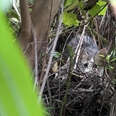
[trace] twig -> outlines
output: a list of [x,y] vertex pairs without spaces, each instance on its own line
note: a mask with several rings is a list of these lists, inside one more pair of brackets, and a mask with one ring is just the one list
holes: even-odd
[[79,42],[77,47],[75,51],[76,57],[75,65],[74,66],[74,71],[77,67],[77,65],[79,57],[81,51],[82,43],[83,45],[84,36],[86,28],[88,25],[87,23],[84,27],[82,34],[81,34]]
[[99,29],[101,29],[102,26],[105,20],[106,14],[102,17],[101,23],[100,21]]
[[[65,42],[61,55],[60,62],[59,66],[61,66],[61,61],[63,57],[63,54],[65,50],[67,44],[70,36],[71,36],[72,32],[71,30],[71,32],[68,36]],[[69,57],[68,59],[67,63],[69,61]]]
[[99,28],[100,30],[102,26],[105,21],[106,16],[108,12],[108,7],[109,5],[106,6],[107,8],[105,15],[103,16],[99,26]]
[[61,30],[62,20],[62,16],[61,18],[63,11],[64,6],[63,8],[64,2],[64,0],[63,0],[61,6],[62,10],[61,8],[61,15],[59,19],[59,24],[57,30],[56,37],[55,38],[53,47],[51,53],[48,64],[47,69],[45,75],[43,79],[43,82],[40,90],[39,99],[38,100],[40,101],[43,93],[46,82],[48,78],[48,74],[50,69],[53,57],[53,53],[55,50],[58,39],[59,36],[61,32],[60,28]]
[[[45,58],[44,56],[43,61],[42,66],[43,64],[42,69],[39,79],[40,81],[39,85],[40,84],[41,86],[41,82],[43,78],[41,77],[44,77],[45,70],[44,72],[46,65],[46,57],[48,53],[47,47],[46,45],[46,49]],[[51,19],[53,7],[53,0],[51,0],[51,5],[49,18],[48,25],[47,29],[48,27],[47,31],[48,29],[47,34],[48,36],[49,30],[49,29],[51,22],[52,19]],[[48,42],[48,37],[46,38],[47,40]],[[48,85],[47,84],[47,86],[48,86]]]
[[35,60],[35,80],[33,90],[35,90],[36,86],[37,84],[38,86],[38,51],[37,42],[38,44],[37,40],[36,31],[35,32],[34,28],[32,28],[34,40],[34,46]]

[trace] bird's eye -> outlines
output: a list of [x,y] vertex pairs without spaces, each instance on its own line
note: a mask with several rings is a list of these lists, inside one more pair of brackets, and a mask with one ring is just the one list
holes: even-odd
[[86,63],[85,62],[84,67],[88,67],[88,63]]

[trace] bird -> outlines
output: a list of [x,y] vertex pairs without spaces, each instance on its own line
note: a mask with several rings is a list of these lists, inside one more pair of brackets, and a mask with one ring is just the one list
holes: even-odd
[[104,66],[106,62],[106,57],[108,53],[108,52],[107,48],[103,48],[99,50],[96,54],[94,58],[94,61],[97,66]]

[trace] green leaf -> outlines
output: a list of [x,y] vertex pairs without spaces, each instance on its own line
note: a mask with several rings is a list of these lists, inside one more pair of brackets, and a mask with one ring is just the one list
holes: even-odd
[[[103,7],[106,3],[106,2],[102,0],[103,1],[100,0],[96,3],[101,7]],[[104,16],[106,14],[107,6],[98,14]]]
[[107,55],[106,58],[106,60],[109,64],[111,56],[112,55]]
[[110,69],[114,69],[114,67],[113,66],[109,66]]
[[[95,16],[100,10],[100,8],[101,10],[104,6],[105,5],[106,5],[106,2],[104,1],[99,0],[95,6],[91,9],[90,8],[89,13],[91,16]],[[102,10],[101,11],[98,15],[103,15],[101,16],[105,15],[107,8],[108,7],[106,7]]]
[[63,15],[63,24],[69,27],[74,26],[79,26],[79,22],[76,16],[76,14],[64,12]]
[[74,9],[77,8],[83,9],[84,5],[83,3],[85,2],[78,0],[66,0],[65,7],[64,11],[69,11]]
[[66,0],[65,5],[65,7],[71,6],[73,4],[78,0]]
[[100,6],[96,4],[93,8],[89,10],[89,14],[92,16],[95,16],[100,9],[101,7]]
[[116,61],[116,58],[114,58],[110,61],[112,62]]
[[13,36],[10,28],[9,27],[4,15],[3,15],[1,11],[0,12],[0,115],[3,116],[44,116],[45,113],[43,107],[41,103],[38,104],[37,101],[37,95],[34,91],[33,93],[33,78],[30,70],[25,59],[24,58]]
[[62,55],[60,54],[62,53],[56,52],[51,53],[53,54],[53,57],[58,58]]
[[96,3],[100,6],[103,6],[107,3],[105,1],[101,0],[100,0]]

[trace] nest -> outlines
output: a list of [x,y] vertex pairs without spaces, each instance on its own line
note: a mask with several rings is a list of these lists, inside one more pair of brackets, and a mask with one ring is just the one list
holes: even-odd
[[112,98],[113,92],[113,87],[110,81],[107,77],[100,77],[96,75],[91,74],[85,75],[84,74],[80,76],[75,74],[72,74],[68,73],[68,76],[66,75],[64,76],[67,76],[66,78],[61,78],[61,74],[60,77],[58,73],[57,74],[51,75],[48,80],[47,83],[46,87],[44,91],[44,100],[47,106],[49,111],[52,116],[59,116],[60,113],[63,116],[109,116],[110,110],[110,99]]
[[[110,115],[111,107],[111,103],[112,97],[114,93],[114,86],[112,85],[111,78],[107,75],[109,74],[105,73],[101,76],[100,76],[94,71],[91,73],[87,73],[85,74],[79,70],[75,73],[73,70],[73,66],[72,68],[71,63],[67,62],[66,59],[60,59],[63,61],[53,60],[56,62],[60,62],[61,65],[57,68],[60,68],[55,72],[51,72],[49,73],[49,77],[47,81],[47,83],[44,90],[43,96],[45,103],[46,107],[47,107],[49,112],[51,116],[108,116]],[[74,37],[76,31],[76,35],[78,30],[78,33],[81,29],[79,28],[75,29],[73,28],[63,31],[66,33],[62,33],[57,44],[56,51],[63,53],[64,51],[64,46],[66,43],[66,41],[68,41]],[[102,31],[104,30],[105,32],[105,29],[101,27],[102,33],[106,33]],[[107,38],[104,34],[100,34],[104,37]],[[110,33],[110,28],[108,31],[107,35]],[[69,40],[67,38],[69,37],[66,35],[70,35],[70,36]],[[98,39],[97,41],[98,45],[100,43]],[[88,31],[86,31],[87,35],[91,35],[89,34],[91,33],[88,34]],[[99,17],[95,18],[98,20]],[[108,20],[104,21],[107,22],[107,21]],[[106,36],[110,37],[109,36],[109,35]],[[101,21],[101,16],[100,19]],[[73,30],[73,35],[72,33]],[[110,42],[109,38],[108,39]]]

